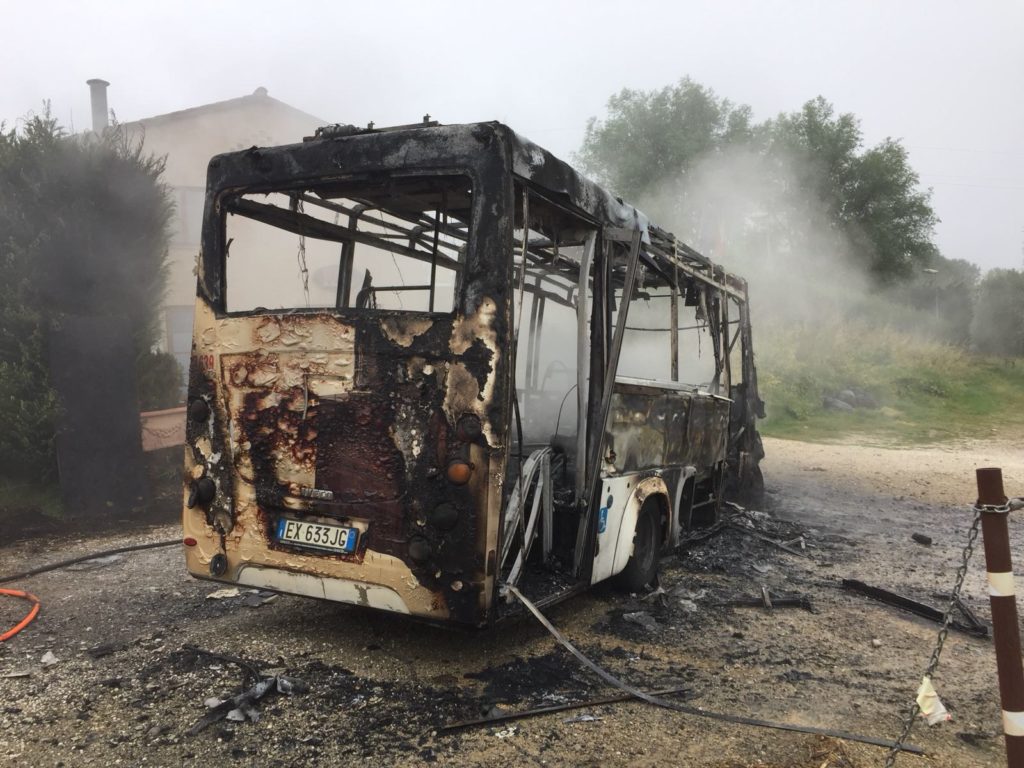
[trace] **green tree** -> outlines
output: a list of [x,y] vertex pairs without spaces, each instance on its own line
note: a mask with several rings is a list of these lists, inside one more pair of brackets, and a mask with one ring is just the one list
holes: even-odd
[[[904,147],[891,138],[865,149],[859,122],[851,113],[838,114],[822,96],[808,101],[800,110],[755,124],[749,107],[738,105],[685,78],[676,85],[652,92],[625,90],[611,97],[605,119],[590,119],[578,158],[586,171],[621,194],[638,202],[667,188],[676,196],[698,195],[693,187],[704,180],[694,171],[703,163],[720,161],[716,171],[731,167],[720,159],[730,154],[741,157],[745,174],[739,174],[728,193],[716,196],[719,207],[756,190],[757,197],[740,218],[746,228],[762,229],[752,235],[789,250],[839,247],[823,233],[843,238],[843,248],[883,284],[906,278],[938,256],[931,238],[937,220],[930,205],[930,192],[921,189]],[[824,215],[823,225],[809,227],[807,219]]]
[[745,106],[736,106],[688,78],[684,78],[676,84],[654,91],[624,89],[610,98],[607,107],[608,114],[602,121],[592,117],[588,122],[583,145],[577,157],[584,169],[625,197],[635,199],[664,182],[673,180],[692,169],[701,158],[721,147],[751,139],[751,109]]
[[[53,447],[59,404],[49,380],[47,337],[52,324],[65,316],[117,314],[126,317],[132,329],[140,381],[154,382],[145,372],[164,361],[152,351],[159,338],[159,311],[165,286],[167,245],[173,206],[161,179],[163,160],[145,154],[141,145],[129,143],[117,126],[102,135],[69,136],[47,112],[27,118],[19,130],[0,129],[0,262],[4,276],[0,284],[0,453],[4,474],[46,480],[55,472]],[[144,404],[165,404],[167,390],[177,383],[164,377],[139,394]]]
[[971,341],[974,348],[982,353],[1007,356],[1024,356],[1024,273],[1014,269],[991,269],[982,279],[979,285],[973,320],[971,324]]

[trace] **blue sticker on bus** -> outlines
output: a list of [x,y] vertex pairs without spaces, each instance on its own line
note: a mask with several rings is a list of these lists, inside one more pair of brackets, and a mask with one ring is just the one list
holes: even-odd
[[607,527],[608,507],[602,507],[599,512],[598,523],[598,533],[601,534],[605,532]]

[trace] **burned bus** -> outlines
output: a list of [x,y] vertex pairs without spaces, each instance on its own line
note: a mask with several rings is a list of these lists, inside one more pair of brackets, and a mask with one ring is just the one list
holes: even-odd
[[234,152],[213,157],[209,165],[189,382],[183,518],[186,567],[196,577],[389,610],[439,622],[482,627],[516,612],[505,585],[514,585],[538,605],[550,604],[609,578],[634,591],[654,579],[659,558],[693,529],[714,523],[726,489],[757,492],[762,452],[755,419],[763,415],[754,364],[747,285],[543,149],[498,123],[427,124],[375,130],[331,125],[299,144]]

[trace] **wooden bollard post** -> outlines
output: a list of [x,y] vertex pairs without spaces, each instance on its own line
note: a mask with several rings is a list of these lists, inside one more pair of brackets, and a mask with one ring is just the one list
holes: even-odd
[[1008,768],[1024,768],[1024,673],[1007,521],[1008,513],[1000,468],[980,468],[976,470],[978,494],[978,505],[981,509],[981,524],[991,605],[993,632]]

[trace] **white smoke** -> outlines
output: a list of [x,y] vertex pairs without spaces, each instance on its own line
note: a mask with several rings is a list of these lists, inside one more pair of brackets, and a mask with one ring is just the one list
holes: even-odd
[[749,281],[754,322],[776,321],[801,324],[843,319],[869,296],[870,279],[853,257],[854,247],[847,236],[833,225],[826,203],[813,188],[816,170],[800,159],[774,152],[770,156],[748,146],[737,146],[712,154],[689,171],[639,201],[653,220],[708,257]]

